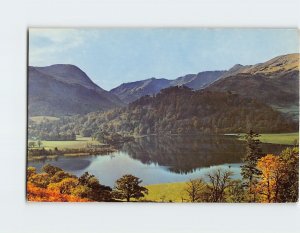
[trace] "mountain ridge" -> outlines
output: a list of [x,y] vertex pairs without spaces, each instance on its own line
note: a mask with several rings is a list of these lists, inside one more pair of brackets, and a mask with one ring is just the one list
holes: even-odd
[[108,110],[114,107],[119,107],[124,106],[124,103],[111,93],[104,90],[97,85],[79,68],[73,65],[56,64],[51,66],[43,67],[38,67],[28,66],[28,83],[29,81],[28,89],[28,113],[32,116],[40,115],[57,116],[83,114],[94,111]]
[[230,68],[227,72],[222,78],[228,77],[231,76],[242,73],[253,74],[264,74],[270,77],[274,77],[274,75],[282,75],[284,72],[299,71],[299,53],[292,53],[290,54],[280,55],[263,62],[252,65],[245,65],[237,64]]
[[259,63],[252,66],[240,66],[235,69],[207,87],[207,90],[212,91],[230,92],[238,94],[243,97],[252,98],[269,105],[276,109],[297,119],[299,115],[299,54],[289,54],[276,57],[263,63]]
[[[286,106],[299,106],[299,53],[281,55],[264,62],[253,65],[245,65],[237,64],[226,71],[205,71],[194,74],[188,74],[175,79],[155,78],[151,78],[122,84],[117,87],[107,91],[101,88],[90,79],[87,74],[78,67],[71,64],[58,64],[42,67],[28,66],[29,98],[29,114],[38,115],[64,115],[85,114],[89,112],[106,110],[116,107],[121,107],[138,99],[147,95],[151,96],[157,94],[163,89],[174,86],[180,86],[184,85],[195,90],[206,89],[210,91],[232,92],[248,98],[253,97],[276,108],[282,108]],[[64,111],[64,107],[69,110]]]
[[[90,79],[87,74],[78,67],[74,65],[70,64],[52,64],[54,65],[46,66],[31,66],[29,67],[33,68],[46,75],[49,75],[56,79],[56,80],[64,82],[70,84],[74,83],[79,84],[88,88],[93,89],[93,87],[99,88],[100,90],[104,90],[101,88]],[[72,72],[73,76],[68,75]]]
[[192,88],[196,90],[202,89],[209,85],[212,82],[218,79],[226,71],[203,71],[205,72],[200,72],[196,74],[189,74],[179,77],[175,79],[153,78],[142,80],[132,82],[124,83],[115,88],[111,89],[110,92],[118,96],[122,100],[127,103],[130,103],[144,96],[149,95],[153,95],[159,93],[159,91],[165,88],[172,86],[180,86],[184,85],[188,87]]
[[[245,65],[237,64],[231,67],[230,69],[221,71],[203,71],[196,74],[187,74],[174,79],[156,79],[153,81],[157,82],[157,88],[154,90],[147,85],[148,79],[132,82],[124,83],[110,90],[114,94],[118,96],[122,100],[127,103],[132,102],[143,96],[156,94],[163,89],[172,86],[179,86],[184,85],[193,89],[196,90],[207,88],[217,82],[232,76],[241,76],[247,73],[248,77],[261,75],[270,78],[277,78],[289,76],[294,76],[294,72],[299,71],[299,53],[293,53],[278,56],[263,62],[252,65]],[[163,85],[159,83],[159,80],[166,80]]]

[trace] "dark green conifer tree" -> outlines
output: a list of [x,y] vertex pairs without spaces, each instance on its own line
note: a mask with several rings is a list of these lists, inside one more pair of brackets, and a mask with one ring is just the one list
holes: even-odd
[[259,159],[263,156],[261,147],[261,143],[259,139],[258,138],[260,135],[256,133],[252,130],[251,130],[245,135],[246,143],[247,143],[246,154],[244,158],[243,159],[244,165],[241,166],[241,173],[243,177],[244,185],[248,191],[249,195],[249,201],[251,202],[255,202],[256,198],[255,193],[253,189],[254,183],[255,185],[256,177],[261,173],[256,167],[258,159]]

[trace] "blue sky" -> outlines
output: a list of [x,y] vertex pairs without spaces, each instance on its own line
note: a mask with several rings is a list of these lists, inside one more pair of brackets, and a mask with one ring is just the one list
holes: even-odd
[[104,29],[29,29],[29,64],[33,66],[43,66],[55,64],[74,64],[80,68],[96,83],[101,87],[107,90],[114,88],[122,83],[151,78],[151,77],[172,79],[187,74],[210,70],[225,70],[238,63],[244,65],[253,64],[265,61],[279,55],[299,52],[297,29],[215,29],[179,28],[108,28]]

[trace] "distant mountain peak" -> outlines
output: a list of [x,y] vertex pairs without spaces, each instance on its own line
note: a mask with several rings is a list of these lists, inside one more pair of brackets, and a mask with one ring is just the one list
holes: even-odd
[[173,86],[182,86],[184,85],[188,87],[196,90],[201,89],[207,86],[214,81],[218,79],[221,75],[225,73],[225,71],[206,71],[204,72],[200,72],[196,74],[188,74],[184,76],[179,77],[175,80],[171,80],[163,78],[158,78],[154,77],[147,79],[128,83],[124,83],[117,87],[111,90],[111,92],[118,96],[122,100],[127,103],[133,102],[143,96],[148,95],[152,95],[156,94],[161,90],[168,87]]
[[299,56],[298,52],[293,54],[289,54],[278,56],[272,59],[267,61],[264,63],[257,64],[251,67],[249,71],[250,73],[255,74],[260,73],[268,75],[271,75],[281,73],[281,74],[287,72],[295,71],[299,71]]
[[244,66],[240,64],[235,64],[231,69],[230,67],[229,71],[235,71],[239,69],[244,67]]
[[230,92],[239,94],[244,97],[256,99],[263,103],[269,104],[271,106],[296,119],[298,119],[299,109],[299,54],[288,54],[286,55],[279,56],[265,62],[247,66],[236,66],[231,69],[220,79],[208,87],[208,90],[213,91]]
[[251,74],[261,74],[269,76],[269,77],[278,76],[279,73],[282,74],[286,72],[297,71],[299,71],[299,55],[298,53],[295,53],[291,54],[281,55],[262,63],[258,63],[254,65],[245,65],[237,64],[230,68],[227,73],[224,74],[222,78],[244,73]]
[[74,65],[66,64],[56,64],[51,66],[39,67],[29,67],[28,71],[29,83],[29,115],[46,115],[53,116],[70,115],[86,113],[93,111],[97,111],[111,109],[109,108],[124,106],[124,104],[118,97],[111,93],[104,90],[94,83],[81,69]]
[[68,64],[55,64],[53,65],[41,67],[34,67],[36,70],[40,72],[45,74],[50,75],[57,80],[63,82],[70,84],[77,84],[87,87],[85,88],[95,89],[95,88],[102,91],[104,90],[97,85],[89,78],[87,74],[78,67],[74,65]]

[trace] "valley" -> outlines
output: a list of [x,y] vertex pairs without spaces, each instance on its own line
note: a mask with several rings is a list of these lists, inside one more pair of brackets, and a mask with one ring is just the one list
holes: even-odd
[[[238,64],[227,70],[215,71],[205,71],[194,74],[187,74],[175,79],[153,78],[122,84],[111,90],[107,91],[97,85],[77,66],[60,64],[44,67],[29,67],[28,79],[29,83],[28,102],[28,167],[36,171],[30,178],[31,182],[39,187],[41,180],[35,180],[35,176],[44,176],[44,166],[52,166],[57,170],[62,169],[64,176],[80,181],[85,174],[91,174],[100,182],[108,196],[94,196],[86,193],[81,195],[74,191],[77,197],[86,198],[90,201],[126,201],[111,190],[119,179],[129,174],[136,176],[149,193],[132,201],[167,202],[194,202],[187,190],[193,182],[201,177],[200,183],[206,187],[200,202],[252,202],[250,194],[243,194],[240,201],[232,187],[238,188],[244,192],[240,183],[243,178],[243,167],[246,163],[245,156],[253,146],[260,152],[254,167],[263,166],[258,162],[270,156],[280,157],[293,161],[299,142],[299,65],[299,55],[289,54],[280,56],[259,64],[245,66]],[[223,190],[226,197],[214,201],[207,196],[211,189],[212,178],[228,174],[228,187]]]

